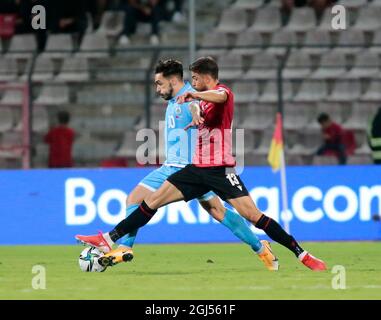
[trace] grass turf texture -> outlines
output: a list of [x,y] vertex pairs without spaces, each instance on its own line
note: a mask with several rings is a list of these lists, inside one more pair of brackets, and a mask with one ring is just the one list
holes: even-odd
[[[271,244],[280,261],[280,270],[276,272],[267,271],[262,263],[251,251],[248,246],[241,244],[154,245],[136,245],[134,261],[109,268],[104,273],[85,273],[80,271],[78,264],[78,256],[84,246],[0,246],[0,299],[175,299],[247,299],[251,300],[264,299],[381,299],[381,243],[363,242],[344,242],[342,243],[303,243],[304,247],[316,256],[325,260],[329,267],[328,272],[312,272],[300,263],[291,252],[277,244]],[[42,265],[46,267],[46,290],[34,290],[31,285],[34,275],[31,268],[35,265]],[[331,271],[334,265],[343,265],[346,271],[346,290],[334,290],[331,285],[334,275]]]

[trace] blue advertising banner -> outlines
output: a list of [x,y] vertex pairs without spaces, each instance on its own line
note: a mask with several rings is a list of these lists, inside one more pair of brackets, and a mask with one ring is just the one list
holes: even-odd
[[[75,244],[74,234],[94,234],[99,230],[108,231],[125,217],[125,201],[127,196],[144,176],[153,169],[85,169],[53,170],[0,170],[0,245],[25,244]],[[288,198],[291,214],[290,231],[299,240],[325,241],[346,240],[381,240],[381,223],[372,220],[372,216],[381,214],[381,166],[322,166],[318,167],[288,167]],[[140,230],[137,237],[137,243],[233,242],[239,241],[229,230],[212,219],[201,207],[196,200],[188,203],[179,202],[160,209],[148,225]],[[283,224],[286,215],[282,214],[279,173],[274,173],[268,167],[258,168],[245,168],[241,176],[256,203],[261,210]],[[253,229],[261,238],[265,238],[261,230]]]

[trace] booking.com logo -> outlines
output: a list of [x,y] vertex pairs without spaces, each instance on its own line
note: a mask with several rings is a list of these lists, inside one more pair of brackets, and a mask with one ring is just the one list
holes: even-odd
[[[376,200],[381,207],[381,185],[367,186],[359,186],[357,190],[344,185],[335,185],[324,191],[319,186],[307,185],[296,190],[291,196],[291,210],[293,218],[305,223],[316,223],[325,217],[332,221],[340,223],[346,222],[356,218],[363,222],[372,220],[372,202]],[[84,178],[68,178],[65,183],[65,220],[67,225],[73,226],[91,224],[98,216],[105,224],[114,225],[124,219],[126,214],[126,199],[128,195],[120,189],[110,189],[98,194],[95,185],[91,180]],[[166,208],[161,208],[149,223],[152,225],[166,219],[168,224],[177,224],[181,220],[189,224],[204,224],[212,221],[208,214],[199,206],[195,213],[191,208],[189,203],[178,202],[170,205]],[[278,187],[263,187],[259,186],[250,190],[250,195],[256,203],[264,200],[267,204],[267,208],[262,211],[279,222],[280,214],[280,192]],[[109,207],[114,200],[118,205],[118,211],[110,212]],[[336,204],[339,199],[344,201],[346,205],[338,207]],[[306,201],[314,203],[314,210],[306,205]]]

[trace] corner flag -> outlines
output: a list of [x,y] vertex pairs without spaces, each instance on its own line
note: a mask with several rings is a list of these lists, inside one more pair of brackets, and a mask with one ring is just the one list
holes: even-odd
[[281,167],[282,164],[283,146],[282,121],[282,117],[279,111],[276,115],[276,124],[271,144],[268,156],[268,161],[274,171],[278,171]]

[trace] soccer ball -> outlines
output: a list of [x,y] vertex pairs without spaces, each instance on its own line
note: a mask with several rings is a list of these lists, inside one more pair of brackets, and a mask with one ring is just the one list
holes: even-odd
[[81,253],[79,257],[79,265],[81,270],[85,272],[102,272],[106,270],[106,267],[101,266],[98,261],[98,259],[104,255],[100,250],[94,247],[86,247]]

